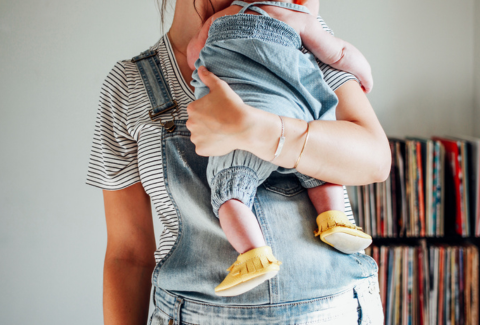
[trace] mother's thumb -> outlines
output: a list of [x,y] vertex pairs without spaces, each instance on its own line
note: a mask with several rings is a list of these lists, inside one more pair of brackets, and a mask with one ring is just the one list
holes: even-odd
[[198,73],[201,80],[210,90],[212,90],[217,87],[221,86],[221,85],[223,81],[220,79],[215,75],[207,70],[207,68],[203,66],[202,66],[198,68]]

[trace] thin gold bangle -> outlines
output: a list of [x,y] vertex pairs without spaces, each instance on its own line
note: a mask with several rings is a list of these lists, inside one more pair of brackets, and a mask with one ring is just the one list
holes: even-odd
[[309,136],[309,123],[307,122],[306,136],[305,139],[302,149],[296,162],[293,168],[294,169],[296,169],[299,163],[302,156],[308,140]]

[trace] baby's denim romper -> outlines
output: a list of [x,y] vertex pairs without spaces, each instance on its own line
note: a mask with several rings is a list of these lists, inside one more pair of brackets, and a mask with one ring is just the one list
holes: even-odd
[[[271,5],[309,14],[307,7],[283,2],[263,2],[247,3],[235,0],[232,5],[244,6],[238,14],[218,18],[212,23],[206,43],[195,66],[206,66],[208,70],[228,83],[231,88],[250,106],[283,116],[301,119],[309,122],[313,120],[335,120],[335,110],[338,100],[335,94],[325,82],[314,56],[309,53],[305,54],[301,52],[302,42],[297,32],[289,25],[279,20],[272,18],[263,10],[253,5]],[[275,165],[265,161],[246,151],[237,150],[221,157],[210,157],[206,175],[212,190],[212,204],[214,212],[218,217],[218,208],[229,199],[238,199],[251,208],[257,187],[274,171],[285,173],[296,173],[303,187],[310,188],[322,185],[322,181],[301,174],[292,169],[279,168]],[[209,89],[201,81],[195,69],[192,84],[195,88],[195,95],[198,99],[209,93]],[[248,9],[262,14],[252,15],[243,13]]]
[[[175,226],[178,230],[171,248],[158,262],[152,276],[155,309],[149,320],[150,325],[182,324],[221,325],[345,324],[382,324],[382,309],[378,292],[377,265],[372,258],[360,253],[345,255],[318,240],[313,234],[316,212],[298,178],[291,174],[282,174],[274,171],[258,189],[253,202],[253,210],[267,242],[277,258],[283,262],[282,269],[277,276],[246,293],[235,297],[220,297],[215,295],[214,288],[227,274],[226,269],[237,256],[221,229],[210,204],[210,190],[205,171],[209,158],[197,156],[183,118],[175,121],[176,128],[170,132],[156,121],[151,120],[146,111],[133,117],[135,128],[141,130],[139,141],[149,142],[148,150],[161,150],[163,159],[159,164],[140,169],[142,184],[150,191],[158,189],[149,187],[147,175],[154,169],[164,177],[165,190],[173,205],[171,213],[176,214],[178,222]],[[153,115],[159,114],[162,119],[171,117],[170,112],[161,114],[163,110],[175,104],[175,98],[170,93],[159,58],[155,50],[149,50],[132,59],[150,100]]]

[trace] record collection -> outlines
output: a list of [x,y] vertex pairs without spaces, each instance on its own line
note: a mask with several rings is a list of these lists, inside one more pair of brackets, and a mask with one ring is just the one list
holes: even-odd
[[386,325],[425,325],[429,324],[448,325],[474,325],[479,324],[479,288],[478,277],[479,261],[478,248],[473,245],[454,246],[434,245],[428,247],[423,240],[420,246],[371,246],[365,251],[376,260],[379,267],[379,278],[380,290]]
[[479,287],[480,203],[480,138],[462,137],[434,137],[430,138],[408,137],[404,139],[389,138],[392,157],[392,164],[389,178],[384,182],[348,188],[353,211],[359,226],[373,237],[373,245],[365,251],[376,260],[379,267],[380,292],[387,325],[463,325],[479,325]]
[[352,188],[351,200],[360,226],[368,233],[377,238],[406,237],[440,237],[445,236],[480,237],[480,138],[462,137],[433,137],[429,139],[423,138],[389,139],[392,156],[392,165],[389,178],[385,182],[366,185]]

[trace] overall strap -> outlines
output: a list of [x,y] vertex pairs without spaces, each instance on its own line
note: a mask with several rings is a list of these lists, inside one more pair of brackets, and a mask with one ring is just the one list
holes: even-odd
[[[160,62],[157,55],[157,51],[153,50],[148,50],[133,58],[130,61],[136,64],[141,76],[152,107],[149,111],[149,115],[152,121],[159,121],[162,126],[169,132],[173,132],[175,129],[175,118],[174,113],[178,111],[178,107],[177,102],[173,99],[169,88],[161,68]],[[162,122],[160,115],[165,114],[163,113],[170,112],[172,119],[172,121]]]
[[249,3],[242,1],[234,1],[231,5],[237,5],[243,7],[238,14],[242,14],[248,9],[259,13],[265,16],[270,16],[265,11],[255,6],[257,5],[269,5],[296,11],[304,13],[311,14],[307,7],[291,3],[282,2],[274,1],[264,1]]

